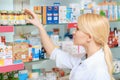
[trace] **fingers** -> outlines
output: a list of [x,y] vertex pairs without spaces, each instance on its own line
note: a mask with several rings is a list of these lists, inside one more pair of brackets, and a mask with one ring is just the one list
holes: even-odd
[[35,18],[36,16],[36,14],[32,11],[28,9],[24,9],[25,14],[27,14],[31,16],[33,17],[31,18]]
[[25,20],[31,23],[32,22],[31,19],[26,18]]

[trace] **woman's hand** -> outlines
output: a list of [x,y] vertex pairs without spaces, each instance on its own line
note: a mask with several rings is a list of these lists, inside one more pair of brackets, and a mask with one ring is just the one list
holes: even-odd
[[29,19],[25,19],[28,21],[39,28],[39,32],[41,40],[41,42],[47,53],[50,55],[55,48],[56,47],[51,40],[45,30],[42,26],[42,25],[37,17],[37,15],[35,13],[28,9],[25,9],[25,14],[27,14],[31,16],[33,18]]
[[24,10],[25,14],[30,15],[32,18],[31,19],[27,18],[26,20],[30,22],[32,24],[38,27],[38,28],[42,27],[42,25],[39,20],[36,14],[32,11],[28,9],[26,9]]

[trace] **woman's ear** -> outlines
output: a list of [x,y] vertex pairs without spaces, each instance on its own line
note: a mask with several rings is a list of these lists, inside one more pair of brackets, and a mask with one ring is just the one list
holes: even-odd
[[87,42],[91,42],[93,39],[93,38],[89,33],[88,36]]

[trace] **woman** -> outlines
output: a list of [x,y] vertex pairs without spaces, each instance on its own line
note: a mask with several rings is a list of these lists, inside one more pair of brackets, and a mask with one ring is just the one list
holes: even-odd
[[108,19],[102,16],[95,14],[87,14],[81,15],[78,19],[78,26],[74,32],[73,35],[74,44],[76,45],[80,45],[84,47],[86,49],[87,57],[85,60],[81,60],[80,58],[71,56],[71,55],[57,48],[56,47],[50,39],[42,25],[39,21],[36,14],[33,12],[27,9],[25,9],[25,13],[31,15],[32,17],[32,19],[27,19],[29,22],[38,27],[41,39],[41,41],[48,54],[50,55],[50,59],[56,60],[56,65],[61,68],[67,68],[71,69],[71,71],[69,79],[72,80],[113,80],[112,73],[112,57],[110,49],[107,44],[108,40],[109,32],[109,23]]

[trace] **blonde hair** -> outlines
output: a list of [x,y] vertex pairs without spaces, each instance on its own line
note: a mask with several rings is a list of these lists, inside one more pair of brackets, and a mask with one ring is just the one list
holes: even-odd
[[96,43],[102,46],[104,50],[104,52],[106,63],[108,67],[108,71],[110,75],[111,79],[111,80],[115,80],[114,79],[112,76],[113,69],[112,58],[112,54],[110,49],[108,45],[107,45],[109,33],[110,28],[108,19],[106,17],[98,15],[99,14],[93,14],[87,13],[89,14],[84,14],[79,17],[78,20],[78,26],[80,30],[86,33],[91,35]]

